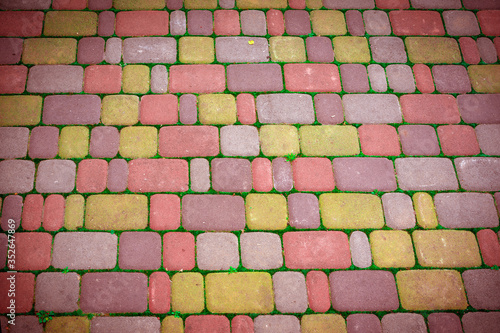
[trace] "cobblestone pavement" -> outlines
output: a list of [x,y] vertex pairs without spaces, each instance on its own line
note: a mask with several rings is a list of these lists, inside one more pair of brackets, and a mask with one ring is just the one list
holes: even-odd
[[1,198],[0,269],[0,315],[2,332],[329,332],[500,333],[500,36],[500,0],[0,0],[0,190]]

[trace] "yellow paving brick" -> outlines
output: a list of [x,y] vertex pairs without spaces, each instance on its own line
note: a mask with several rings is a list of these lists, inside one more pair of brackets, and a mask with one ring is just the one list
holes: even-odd
[[198,96],[198,109],[199,121],[203,124],[225,125],[234,124],[237,120],[236,100],[234,96],[229,94],[208,94]]
[[262,153],[267,156],[284,156],[288,154],[297,154],[300,152],[299,139],[297,128],[291,125],[265,125],[260,128],[259,133]]
[[300,127],[299,131],[300,139],[300,146],[303,156],[342,156],[357,155],[360,153],[358,133],[355,127],[350,125],[306,125]]
[[84,226],[84,222],[83,224],[84,214],[85,200],[83,196],[79,194],[71,194],[66,199],[65,207],[64,226],[67,230],[76,230]]
[[67,126],[62,128],[59,139],[59,156],[62,158],[84,158],[88,155],[89,151],[89,136],[90,132],[88,128],[83,126]]
[[313,32],[317,35],[345,35],[347,31],[346,26],[344,15],[342,12],[335,10],[315,10],[311,12],[311,18],[312,28]]
[[272,281],[271,275],[266,272],[243,272],[239,273],[211,273],[207,275],[205,279],[206,287],[206,298],[208,311],[215,313],[269,313],[274,310],[274,301]]
[[330,332],[347,333],[347,329],[345,320],[341,315],[337,314],[313,314],[311,315],[303,315],[301,319],[301,333],[309,333]]
[[49,36],[91,36],[97,34],[97,26],[98,18],[97,13],[89,11],[50,11],[45,14],[44,27],[44,35]]
[[388,268],[392,267],[397,268],[410,268],[415,265],[415,261],[412,242],[410,234],[408,232],[399,230],[375,230],[370,235],[370,243],[374,264],[381,268]]
[[157,154],[158,140],[157,128],[150,126],[132,126],[130,127],[124,127],[120,132],[120,139],[119,152],[122,157],[127,158],[146,158],[153,157]]
[[408,55],[409,61],[413,63],[458,63],[462,61],[460,50],[457,42],[454,38],[438,37],[406,37],[405,42]]
[[340,62],[351,63],[367,63],[371,60],[369,47],[368,46],[368,40],[364,37],[342,36],[333,38],[333,43],[335,55],[335,60]]
[[384,227],[384,219],[381,201],[378,196],[370,194],[348,193],[324,193],[319,196],[319,205],[322,222],[325,227],[331,229],[376,229]]
[[215,9],[217,6],[217,0],[184,0],[184,7],[187,9]]
[[64,316],[62,317],[54,317],[50,320],[46,322],[44,332],[49,333],[86,333],[90,332],[90,320],[86,317],[82,317]]
[[306,62],[306,57],[305,48],[303,39],[299,37],[283,36],[277,36],[269,38],[271,60],[275,62]]
[[398,272],[396,275],[397,286],[401,305],[404,309],[412,311],[453,310],[462,310],[466,309],[468,305],[461,276],[458,271],[450,270],[407,270]]
[[276,8],[286,8],[287,6],[287,0],[237,0],[236,2],[236,6],[240,9],[255,9]]
[[144,94],[148,93],[150,85],[150,71],[148,66],[144,65],[128,65],[123,68],[122,81],[122,88],[124,93],[137,94]]
[[322,7],[323,5],[322,0],[306,0],[306,7],[310,9],[318,9]]
[[177,318],[173,316],[166,316],[162,322],[161,331],[161,333],[183,333],[184,331],[183,322],[182,318]]
[[288,219],[286,198],[280,194],[260,194],[252,193],[247,195],[245,203],[246,217],[246,221],[248,229],[261,230],[281,230],[287,228]]
[[139,97],[132,95],[109,95],[104,97],[102,101],[101,122],[106,125],[133,125],[137,123],[139,118]]
[[500,65],[472,65],[467,68],[471,83],[473,88],[476,92],[483,93],[500,93]]
[[128,230],[143,229],[147,227],[148,219],[148,200],[145,195],[127,194],[101,194],[97,195],[92,195],[88,197],[86,205],[85,226],[87,229],[100,230]]
[[172,277],[171,292],[171,303],[173,311],[178,311],[182,313],[198,313],[203,311],[205,302],[204,295],[204,284],[203,277],[200,273],[188,272],[186,273],[177,273]]
[[42,97],[38,96],[0,96],[0,126],[15,126],[36,125],[40,122],[42,106]]
[[165,8],[165,0],[143,0],[139,1],[135,0],[113,0],[113,7],[118,10],[142,10],[161,9]]
[[416,214],[417,224],[421,227],[425,229],[432,229],[437,227],[438,221],[432,197],[430,194],[423,192],[417,192],[412,196],[414,209]]
[[22,62],[26,64],[70,64],[76,61],[77,42],[76,39],[70,38],[29,38],[24,41],[24,47],[22,57]]
[[418,261],[419,264],[425,267],[438,267],[442,268],[465,267],[473,267],[480,266],[482,262],[478,246],[475,235],[471,231],[453,230],[424,230],[426,231],[417,230],[412,234]]
[[183,63],[196,63],[194,64],[211,63],[215,61],[214,41],[212,37],[181,37],[179,41],[179,61]]

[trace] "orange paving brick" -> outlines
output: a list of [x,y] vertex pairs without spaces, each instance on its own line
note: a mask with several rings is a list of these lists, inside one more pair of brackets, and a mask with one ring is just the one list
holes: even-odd
[[116,35],[120,37],[125,36],[149,36],[168,35],[169,31],[169,14],[165,11],[125,11],[123,12],[119,12],[116,16]]
[[84,332],[90,330],[90,320],[84,317],[70,316],[65,317],[56,317],[46,323],[45,332],[49,332],[53,333],[60,332]]
[[26,37],[41,36],[44,19],[44,13],[40,11],[2,11],[0,14],[0,36],[13,37],[13,36]]

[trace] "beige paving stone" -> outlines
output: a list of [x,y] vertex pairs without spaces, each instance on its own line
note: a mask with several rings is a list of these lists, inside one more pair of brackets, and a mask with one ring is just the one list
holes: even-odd
[[309,315],[303,315],[301,319],[301,333],[327,332],[347,333],[347,329],[345,319],[339,314],[311,314]]
[[358,155],[360,152],[358,134],[357,130],[354,126],[346,125],[306,125],[300,127],[299,131],[300,139],[300,146],[303,156],[341,156]]
[[335,10],[315,10],[310,13],[310,18],[313,32],[317,35],[345,35],[347,31],[346,26],[344,15],[341,11]]
[[248,228],[254,230],[281,230],[286,228],[288,223],[287,200],[282,194],[263,194],[251,193],[247,195],[245,202],[246,218],[246,223]]
[[291,125],[263,125],[260,129],[259,134],[262,153],[267,156],[284,156],[288,154],[297,154],[300,152],[299,139],[297,128]]
[[22,57],[22,62],[26,64],[70,64],[76,61],[77,44],[77,40],[70,38],[29,38],[24,41],[24,47]]
[[371,59],[370,52],[367,39],[365,37],[343,36],[338,37],[334,37],[332,41],[333,41],[334,50],[335,54],[335,60],[340,62],[351,63],[368,63]]
[[161,333],[184,333],[184,327],[182,318],[178,317],[177,319],[175,316],[166,316],[162,322],[161,331]]
[[128,230],[143,229],[147,227],[148,219],[148,199],[145,195],[127,194],[101,194],[89,196],[86,203],[85,226],[87,229],[100,230]]
[[375,230],[370,235],[370,242],[373,260],[375,265],[382,268],[388,268],[392,267],[397,268],[412,268],[415,264],[415,258],[413,250],[413,246],[410,234],[408,232],[399,230]]
[[183,272],[175,274],[172,278],[171,291],[171,305],[173,311],[178,311],[181,313],[197,313],[202,312],[205,307],[205,300],[204,291],[205,293],[203,274],[192,272]]
[[120,141],[119,152],[122,157],[127,158],[148,158],[153,157],[157,154],[158,140],[158,132],[156,128],[151,126],[132,126],[128,127],[124,127],[120,132]]
[[89,138],[90,132],[88,128],[83,126],[67,126],[62,128],[59,138],[59,156],[64,159],[75,158],[84,158],[88,155],[89,149]]
[[102,100],[101,122],[106,125],[133,125],[137,123],[139,119],[139,97],[134,95],[107,95]]
[[432,229],[437,227],[438,221],[436,212],[432,197],[431,195],[425,192],[417,192],[412,196],[413,204],[416,216],[417,224],[421,227],[425,229]]
[[44,27],[44,35],[49,36],[91,36],[97,34],[97,29],[98,17],[97,13],[89,11],[50,11],[45,14]]
[[68,230],[76,230],[84,226],[84,218],[85,200],[83,196],[79,194],[70,194],[66,199],[65,208],[64,223],[64,227]]
[[459,47],[457,42],[454,38],[440,37],[406,37],[405,42],[408,55],[409,61],[413,63],[459,63],[462,59]]
[[472,65],[467,67],[467,69],[473,89],[477,92],[482,93],[500,93],[500,65]]
[[190,36],[188,37],[181,37],[179,40],[179,61],[183,63],[193,63],[195,64],[210,63],[214,62],[215,58],[214,39],[210,37],[198,37]]
[[306,55],[304,41],[301,37],[283,36],[276,36],[269,39],[271,61],[276,62],[306,62]]
[[202,124],[221,125],[229,125],[234,124],[237,120],[236,100],[234,96],[229,94],[208,94],[198,96],[198,114],[199,120]]
[[124,93],[129,94],[145,94],[149,92],[150,86],[150,71],[148,66],[144,65],[127,65],[123,67],[122,80],[122,89]]
[[19,126],[36,125],[40,122],[42,109],[42,97],[38,96],[0,96],[0,126]]

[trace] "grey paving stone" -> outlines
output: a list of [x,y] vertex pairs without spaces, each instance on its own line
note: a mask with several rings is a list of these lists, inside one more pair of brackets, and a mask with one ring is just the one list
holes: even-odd
[[471,92],[471,85],[467,71],[465,67],[460,65],[436,65],[432,67],[432,73],[437,91],[443,93],[462,93],[460,94]]
[[461,333],[463,332],[461,323],[460,319],[457,314],[453,313],[440,312],[435,312],[430,314],[427,318],[428,323],[429,331],[438,333],[443,332],[443,333],[450,332],[457,332]]
[[118,152],[119,146],[119,142],[120,136],[117,128],[110,126],[99,126],[93,128],[91,132],[89,153],[92,157],[97,158],[111,158],[115,157]]
[[187,16],[187,30],[190,35],[203,35],[208,36],[213,33],[213,25],[212,12],[207,10],[189,10]]
[[411,4],[414,8],[419,9],[457,9],[461,8],[461,1],[459,0],[444,0],[436,2],[437,1],[429,0],[411,0]]
[[377,64],[370,64],[367,68],[368,72],[368,76],[370,81],[371,88],[376,92],[386,92],[387,90],[387,81],[385,71],[383,67]]
[[500,158],[488,157],[471,157],[467,158],[456,158],[454,162],[461,188],[462,188],[468,191],[500,191]]
[[[170,13],[170,34],[175,35],[184,35],[186,32],[186,17],[185,12],[178,10],[176,10]],[[181,1],[181,5],[182,7],[182,3]]]
[[128,38],[123,41],[123,61],[126,63],[175,63],[177,55],[177,44],[175,39],[171,37],[135,37],[131,38]]
[[335,158],[332,163],[334,172],[336,187],[342,191],[363,191],[370,192],[376,190],[385,192],[390,191],[395,191],[397,187],[393,164],[391,160],[385,158],[365,157],[346,157],[344,158]]
[[344,116],[342,104],[342,101],[339,95],[335,94],[316,94],[314,97],[314,103],[316,114],[316,118],[319,123],[326,125],[341,124],[344,120]]
[[237,236],[231,233],[204,233],[197,236],[196,241],[196,251],[197,265],[200,270],[229,270],[231,266],[236,269],[239,265],[239,257],[238,240]]
[[279,157],[272,160],[272,171],[274,187],[276,191],[281,192],[286,192],[290,191],[293,187],[293,176],[291,163],[284,158]]
[[104,60],[104,56],[105,40],[100,37],[84,37],[78,41],[77,62],[80,64],[96,64],[100,63]]
[[401,108],[397,96],[390,94],[347,94],[342,96],[342,101],[344,106],[345,118],[348,123],[366,123],[370,124],[385,123],[401,123],[402,119]]
[[285,27],[287,35],[307,35],[311,33],[311,25],[310,21],[309,14],[306,10],[286,10],[284,13]]
[[82,92],[83,86],[83,67],[79,66],[65,65],[35,65],[29,69],[26,91],[32,93],[78,93]]
[[300,333],[301,329],[299,320],[296,316],[290,315],[258,315],[254,320],[254,333],[268,333],[279,332],[296,333]]
[[100,123],[101,103],[100,97],[96,95],[52,95],[45,97],[44,102],[42,120],[44,124],[64,125],[83,124],[96,124]]
[[300,272],[284,271],[282,272],[276,272],[273,276],[273,286],[276,308],[276,310],[282,313],[302,313],[306,311],[308,306],[308,300],[305,276]]
[[399,93],[411,93],[415,92],[415,83],[412,70],[409,65],[388,65],[386,68],[386,73],[388,81],[389,86],[394,92]]
[[67,160],[44,160],[39,163],[37,172],[36,183],[36,190],[40,193],[68,193],[73,191],[75,185],[76,167],[75,161]]
[[[244,63],[265,62],[269,62],[269,51],[268,42],[266,38],[245,37],[241,36],[242,37],[219,37],[215,38],[215,48],[217,61],[223,63]],[[253,40],[253,45],[248,43]]]
[[289,222],[290,226],[299,229],[317,229],[320,225],[320,219],[318,198],[314,194],[310,193],[293,193],[287,196],[288,202]]
[[12,0],[0,0],[0,9],[7,10],[40,10],[49,9],[51,4],[51,0],[26,0],[22,1]]
[[486,193],[437,193],[434,197],[434,201],[436,212],[438,216],[439,224],[446,228],[493,228],[499,225],[498,217],[492,194]]
[[120,269],[141,270],[157,270],[161,267],[162,251],[162,243],[160,234],[153,232],[125,232],[120,235],[118,264]]
[[383,316],[381,321],[383,332],[392,333],[406,332],[419,333],[427,333],[427,328],[424,317],[420,314],[414,313],[390,313]]
[[345,18],[347,26],[348,32],[353,36],[363,36],[365,33],[365,27],[363,22],[363,18],[361,12],[357,10],[348,10],[345,14]]
[[179,120],[182,124],[189,125],[194,124],[197,120],[197,97],[192,94],[182,94],[179,99]]
[[360,231],[355,231],[351,233],[349,241],[351,256],[353,265],[359,268],[369,268],[372,264],[372,258],[370,244],[367,236],[364,232]]
[[248,159],[226,158],[216,158],[211,161],[212,187],[215,191],[222,192],[249,192],[252,188],[252,180],[251,163]]
[[240,235],[241,258],[242,264],[246,269],[261,270],[276,269],[283,266],[283,258],[281,242],[279,235],[273,233],[263,232],[247,232]]
[[490,64],[496,63],[498,59],[497,52],[497,51],[493,42],[490,38],[486,37],[479,37],[476,42],[479,52],[481,58],[485,63]]
[[307,52],[308,60],[312,62],[320,62],[329,63],[334,61],[334,53],[331,39],[327,37],[317,36],[312,37],[306,37],[306,48]]
[[112,317],[94,317],[90,324],[90,328],[91,332],[100,333],[134,332],[155,333],[160,331],[161,327],[160,319],[156,317],[124,317],[114,316]]
[[398,127],[399,136],[402,148],[403,154],[408,155],[413,155],[434,156],[440,154],[440,148],[435,129],[429,125],[402,125]]
[[447,33],[452,36],[471,36],[480,34],[480,30],[475,14],[471,11],[453,10],[448,11],[444,11],[442,15],[446,29]]
[[489,124],[496,124],[500,123],[500,112],[496,111],[500,108],[500,94],[462,94],[457,96],[457,101],[460,114],[464,122],[468,123]]
[[126,160],[122,159],[114,159],[109,162],[108,166],[108,170],[107,187],[110,192],[121,192],[125,191],[128,185],[128,164]]
[[497,143],[500,142],[500,124],[481,124],[475,127],[476,134],[479,145],[482,152],[487,155],[500,155],[500,145]]
[[117,249],[117,236],[113,234],[100,232],[60,232],[55,235],[54,239],[52,260],[51,264],[53,267],[63,269],[67,267],[72,270],[103,269],[112,269],[116,267]]
[[[104,36],[106,37],[111,36],[114,34],[115,26],[115,13],[111,11],[104,11],[99,13],[98,20],[98,35],[100,36]],[[90,4],[89,2],[89,6],[90,8]],[[103,49],[104,51],[104,46]]]
[[0,142],[2,143],[0,146],[0,159],[8,159],[21,158],[25,157],[28,149],[29,129],[25,127],[0,127]]
[[190,187],[192,191],[197,192],[207,192],[210,188],[211,183],[210,180],[210,166],[208,160],[201,158],[195,158],[190,161]]
[[162,94],[167,92],[168,88],[168,73],[167,69],[165,65],[155,65],[151,70],[151,90],[153,93]]
[[403,190],[416,191],[433,191],[458,190],[458,183],[451,160],[444,158],[415,158],[409,157],[407,158],[398,158],[395,162],[396,173],[398,178],[399,187]]
[[416,226],[416,222],[415,213],[413,209],[413,203],[411,197],[406,194],[402,193],[386,193],[381,196],[382,201],[386,224],[389,228],[396,229],[410,229]]
[[227,66],[227,90],[235,92],[260,92],[279,91],[283,90],[283,79],[281,66],[278,64],[272,63],[274,64],[235,64]]
[[386,63],[407,63],[407,57],[403,40],[398,37],[394,37],[369,37],[370,48],[372,53],[372,57],[375,62]]
[[241,125],[228,125],[230,126],[225,126],[220,129],[220,142],[222,154],[226,156],[258,156],[260,151],[258,130],[255,126]]
[[15,230],[19,227],[22,214],[23,204],[23,198],[18,195],[9,195],[4,198],[2,208],[1,222],[1,226],[2,230],[6,231],[11,229],[9,221],[11,219],[15,221]]
[[497,310],[500,306],[500,271],[488,269],[478,269],[476,270],[467,270],[462,275],[467,296],[469,302],[472,307],[479,310]]
[[363,16],[365,28],[368,35],[391,35],[391,27],[388,16],[384,11],[378,10],[368,10],[363,12]]
[[15,193],[23,193],[30,192],[33,188],[35,172],[35,166],[34,162],[25,160],[4,160],[0,162],[0,194]]
[[73,312],[79,309],[78,303],[80,288],[80,276],[76,273],[71,272],[67,273],[55,272],[42,272],[37,277],[35,291],[35,311]]
[[21,56],[23,48],[23,39],[19,38],[0,38],[0,65],[13,64],[17,64],[21,60]]
[[382,333],[382,327],[379,318],[375,314],[357,313],[348,315],[346,319],[346,323],[347,329],[349,333],[362,333],[366,332],[377,333]]
[[111,64],[119,64],[122,58],[122,38],[113,37],[109,38],[106,42],[105,55],[105,61]]
[[315,121],[313,104],[311,96],[306,94],[262,94],[257,97],[256,105],[259,122],[264,123],[305,124],[311,124]]
[[244,10],[240,12],[240,17],[242,34],[247,35],[263,36],[267,34],[266,21],[266,17],[264,12],[259,10]]

